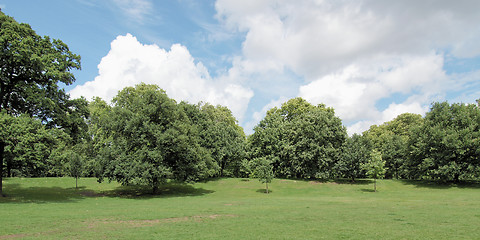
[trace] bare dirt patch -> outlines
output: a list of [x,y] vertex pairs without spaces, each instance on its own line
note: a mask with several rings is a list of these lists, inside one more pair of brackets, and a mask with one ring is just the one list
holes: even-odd
[[[51,236],[58,233],[58,231],[56,230],[51,230],[53,231],[41,232],[32,233],[24,234],[26,233],[19,234],[1,235],[0,236],[0,240],[7,239],[23,239],[29,237],[36,237]],[[49,237],[47,238],[51,238],[53,237]]]
[[166,218],[162,219],[140,220],[99,220],[93,221],[88,223],[88,228],[94,228],[101,224],[106,225],[124,225],[134,227],[142,227],[153,226],[159,224],[168,223],[172,223],[185,222],[190,221],[201,222],[207,219],[214,219],[232,217],[236,217],[236,215],[226,214],[227,215],[215,214],[213,215],[208,215],[190,216],[184,217]]
[[24,238],[30,235],[26,234],[12,234],[10,235],[4,235],[0,236],[0,238],[1,240],[6,239],[11,239]]

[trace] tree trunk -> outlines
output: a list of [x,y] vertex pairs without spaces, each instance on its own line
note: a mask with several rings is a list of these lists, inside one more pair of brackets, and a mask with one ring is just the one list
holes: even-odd
[[459,174],[454,174],[454,183],[459,183],[460,182],[459,178]]
[[4,197],[6,195],[3,195],[3,187],[2,183],[3,179],[3,165],[4,151],[5,143],[2,141],[0,141],[0,197]]
[[156,177],[155,176],[152,180],[152,193],[153,195],[157,194],[159,185],[158,182],[158,178]]
[[268,194],[269,193],[268,188],[268,183],[266,181],[266,193]]
[[374,179],[374,192],[376,192],[376,179]]
[[224,169],[226,164],[226,160],[222,158],[221,165],[220,163],[221,167],[220,172],[220,177],[224,177]]
[[7,159],[6,166],[7,173],[6,176],[8,177],[12,177],[11,172],[11,165]]
[[76,183],[76,191],[78,188],[78,177],[75,177]]

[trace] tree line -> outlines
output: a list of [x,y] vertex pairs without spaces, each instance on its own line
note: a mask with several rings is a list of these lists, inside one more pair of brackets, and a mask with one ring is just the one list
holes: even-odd
[[[407,179],[423,179],[449,181],[478,180],[480,173],[480,110],[479,105],[446,102],[434,103],[424,117],[416,114],[405,113],[386,123],[372,126],[365,133],[348,136],[340,118],[335,115],[334,109],[322,104],[314,106],[301,98],[290,99],[280,107],[270,109],[248,138],[228,108],[204,103],[194,104],[172,100],[159,86],[143,84],[121,90],[110,104],[97,97],[88,102],[85,98],[73,99],[58,85],[70,85],[76,80],[71,70],[80,68],[80,56],[73,54],[62,41],[39,36],[26,24],[20,24],[0,11],[0,102],[0,177],[24,176],[29,177],[50,176],[97,177],[99,181],[108,180],[125,184],[149,185],[155,192],[159,185],[168,181],[191,182],[218,177],[261,177],[267,184],[272,177],[303,179],[361,178],[365,177]],[[0,180],[0,196],[2,187]]]

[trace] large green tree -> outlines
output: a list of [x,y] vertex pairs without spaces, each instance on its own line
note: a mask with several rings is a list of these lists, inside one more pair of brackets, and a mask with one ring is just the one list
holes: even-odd
[[322,104],[315,106],[300,98],[294,98],[283,104],[281,108],[274,108],[268,111],[266,116],[255,128],[255,133],[249,138],[250,152],[251,159],[256,158],[265,157],[271,160],[276,177],[297,178],[321,178],[325,179],[333,176],[332,172],[333,168],[341,153],[341,148],[344,143],[347,136],[346,130],[341,121],[335,114],[333,108],[328,108]]
[[105,147],[108,147],[112,141],[111,136],[107,133],[107,129],[106,127],[109,121],[109,118],[112,107],[99,97],[95,97],[90,101],[88,106],[89,116],[86,121],[88,125],[87,138],[79,144],[77,144],[77,149],[81,152],[85,159],[85,176],[99,176],[101,171],[101,165],[98,158]]
[[6,169],[5,176],[11,177],[14,176],[25,176],[29,177],[46,176],[53,176],[64,175],[63,167],[58,156],[70,146],[71,137],[61,129],[50,129],[43,125],[41,121],[24,114],[17,116],[12,116],[2,112],[0,116],[1,133],[0,138],[6,145],[4,153],[5,159],[4,163]]
[[200,104],[195,106],[197,106],[204,117],[204,121],[198,123],[200,128],[199,133],[202,140],[201,145],[210,151],[212,157],[219,167],[219,171],[217,175],[221,177],[228,176],[238,176],[239,174],[241,162],[246,156],[246,138],[242,128],[238,125],[238,121],[233,116],[231,112],[228,108],[221,106],[215,106],[208,104]]
[[352,136],[347,138],[346,142],[342,147],[342,152],[339,159],[336,163],[334,168],[335,172],[338,177],[350,178],[354,182],[356,178],[364,176],[364,170],[361,165],[365,163],[370,159],[371,148],[368,143],[366,138],[361,135],[355,134]]
[[408,171],[406,167],[409,153],[408,148],[409,140],[413,129],[421,125],[423,120],[420,114],[405,113],[399,115],[391,121],[386,122],[378,126],[376,125],[371,126],[370,129],[363,133],[364,137],[368,140],[372,147],[382,154],[382,158],[386,163],[387,170],[385,174],[387,178],[408,178]]
[[[17,116],[24,113],[39,119],[45,123],[53,125],[61,124],[55,122],[64,115],[69,101],[69,97],[64,90],[59,88],[60,83],[68,85],[76,81],[70,70],[75,69],[80,69],[80,56],[71,53],[67,45],[61,41],[37,35],[28,24],[21,24],[0,11],[0,112],[5,111],[8,115]],[[4,158],[5,142],[0,140],[0,195],[2,195],[3,162]]]
[[424,123],[416,128],[412,135],[409,145],[410,158],[407,166],[412,178],[420,178],[447,181],[476,180],[480,178],[480,109],[478,105],[472,104],[464,104],[458,103],[450,104],[446,102],[434,103],[425,117]]
[[214,162],[206,149],[201,146],[198,130],[174,100],[169,98],[164,91],[153,85],[140,84],[135,87],[128,87],[119,92],[113,101],[114,106],[108,114],[108,119],[105,123],[104,128],[111,142],[107,142],[101,150],[101,173],[99,180],[106,178],[110,180],[115,180],[124,185],[132,184],[149,185],[155,193],[161,183],[171,180],[183,182],[200,180],[213,176],[217,170]]

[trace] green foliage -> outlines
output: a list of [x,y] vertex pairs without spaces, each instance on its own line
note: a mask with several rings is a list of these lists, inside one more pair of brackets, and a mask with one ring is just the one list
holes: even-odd
[[478,105],[470,104],[449,104],[446,102],[432,104],[431,111],[426,114],[424,124],[415,129],[412,134],[412,138],[409,144],[410,155],[408,168],[412,178],[419,178],[449,181],[480,179],[480,109]]
[[405,113],[399,115],[394,119],[379,126],[375,125],[371,126],[370,129],[363,134],[372,146],[375,149],[381,153],[384,161],[385,159],[387,168],[386,175],[387,178],[406,178],[409,174],[408,170],[406,167],[409,154],[408,146],[413,129],[421,125],[423,121],[422,117],[419,114]]
[[77,190],[78,186],[78,179],[83,175],[84,167],[84,159],[77,153],[73,151],[69,151],[65,153],[65,156],[67,160],[66,169],[69,175],[70,176],[75,178],[76,183],[75,186]]
[[59,40],[38,36],[31,28],[28,24],[19,24],[12,18],[0,12],[0,46],[2,46],[2,51],[0,51],[0,66],[2,66],[0,74],[0,87],[1,85],[0,98],[1,102],[0,109],[5,109],[12,114],[28,113],[37,117],[44,121],[48,122],[57,114],[64,114],[63,109],[59,108],[60,104],[68,100],[68,96],[65,91],[58,88],[58,82],[68,85],[75,81],[74,75],[69,71],[73,69],[80,69],[80,56],[74,54],[70,52],[68,46]]
[[371,151],[368,143],[366,138],[361,135],[355,134],[351,137],[348,137],[345,144],[342,148],[342,153],[340,158],[335,165],[334,170],[339,177],[350,178],[354,182],[356,178],[364,177],[364,169],[362,169],[362,164],[369,160]]
[[[53,128],[65,126],[70,129],[75,141],[77,134],[81,133],[80,126],[85,126],[73,117],[86,112],[77,111],[76,106],[82,105],[75,101],[71,101],[65,91],[59,88],[59,83],[70,85],[75,81],[74,75],[69,71],[80,68],[80,56],[71,53],[67,45],[59,40],[38,36],[28,24],[21,24],[0,11],[0,112],[5,111],[7,115],[18,116],[25,114],[38,119]],[[36,161],[40,166],[41,159],[46,158],[45,153],[48,148],[41,141],[25,139],[21,142],[37,143],[29,146],[25,145],[26,149],[31,148],[32,151],[25,149],[25,153],[14,157],[21,158],[28,155],[29,163]],[[6,142],[0,142],[0,196],[2,191],[3,161],[5,157],[4,151],[8,147]],[[12,137],[20,138],[19,134]],[[10,153],[14,152],[11,148]]]
[[77,144],[79,150],[85,158],[85,176],[99,176],[102,172],[99,159],[104,148],[109,147],[112,141],[111,136],[107,132],[106,126],[109,124],[109,115],[112,109],[112,107],[99,97],[96,97],[88,104],[89,116],[86,122],[88,126],[87,137],[79,144]]
[[374,179],[383,179],[386,171],[385,166],[385,162],[386,161],[382,160],[382,156],[381,153],[375,150],[371,152],[371,156],[369,160],[364,164],[362,165],[365,171],[367,176]]
[[250,157],[253,158],[265,157],[272,160],[273,168],[276,176],[286,178],[327,178],[332,177],[332,170],[340,155],[341,147],[344,143],[346,138],[346,130],[340,119],[336,117],[332,108],[328,108],[323,105],[314,106],[300,98],[295,98],[290,100],[282,105],[281,109],[275,108],[268,111],[266,116],[255,128],[255,133],[249,139]]
[[253,159],[253,162],[255,166],[253,174],[253,177],[259,179],[259,181],[266,184],[266,193],[269,194],[268,183],[271,183],[274,177],[273,170],[273,166],[272,166],[270,161],[269,161],[264,157],[260,157],[262,158],[257,158]]
[[65,142],[70,141],[70,137],[60,129],[47,129],[39,120],[32,118],[27,115],[22,115],[15,117],[3,112],[0,114],[1,132],[0,141],[5,143],[4,155],[5,159],[6,176],[56,176],[62,172],[60,169],[64,166],[58,165],[55,157],[55,153],[63,149],[64,151]]
[[383,179],[385,175],[386,170],[385,166],[385,162],[386,161],[382,160],[382,157],[381,153],[375,150],[371,152],[371,156],[369,160],[361,166],[366,171],[366,175],[370,178],[374,178],[374,190],[376,193],[376,180],[379,179]]
[[175,101],[169,98],[164,91],[153,85],[140,84],[135,87],[128,87],[122,90],[114,99],[114,106],[107,114],[108,121],[101,123],[109,141],[100,150],[100,163],[101,173],[99,177],[100,182],[103,178],[117,181],[125,185],[133,184],[150,185],[155,193],[160,184],[165,182],[169,179],[177,181],[195,181],[213,176],[216,171],[216,165],[206,149],[201,146],[198,130]]
[[203,104],[191,105],[183,102],[179,104],[192,123],[194,123],[200,138],[200,145],[209,151],[211,156],[218,167],[218,171],[214,174],[221,177],[228,176],[240,176],[241,161],[246,158],[246,138],[242,128],[238,125],[238,121],[234,118],[231,112],[228,108],[221,106],[215,106],[208,104]]

